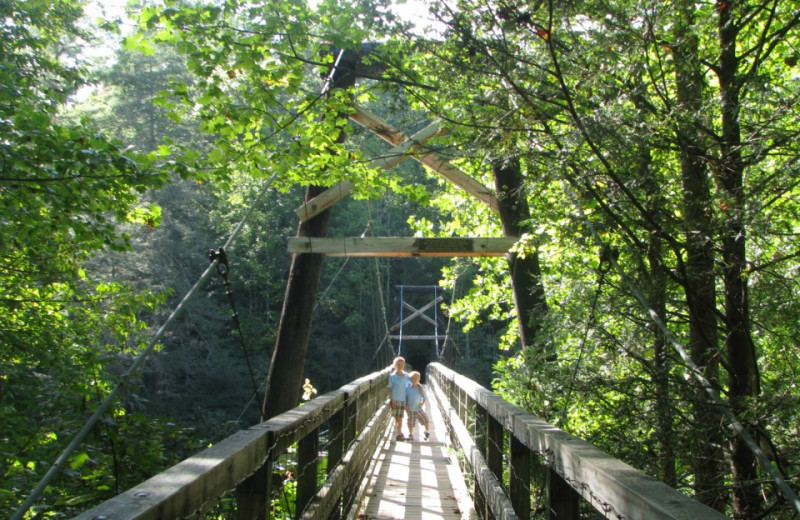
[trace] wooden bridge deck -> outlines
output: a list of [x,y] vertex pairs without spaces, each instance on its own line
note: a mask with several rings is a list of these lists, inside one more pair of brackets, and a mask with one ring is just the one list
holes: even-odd
[[430,391],[426,410],[431,420],[431,438],[427,441],[421,440],[423,429],[417,425],[413,441],[395,441],[393,422],[387,427],[383,442],[376,452],[373,473],[367,485],[366,496],[356,517],[363,520],[440,520],[471,519],[475,517],[473,507],[455,454],[449,446],[444,423],[440,418],[437,405]]

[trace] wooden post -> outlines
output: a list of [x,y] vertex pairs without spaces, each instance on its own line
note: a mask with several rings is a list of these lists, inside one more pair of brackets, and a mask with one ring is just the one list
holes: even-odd
[[509,490],[510,499],[516,514],[521,520],[529,520],[531,511],[530,504],[530,465],[531,455],[529,449],[513,435],[510,435],[510,467],[509,471],[510,475]]
[[358,398],[353,396],[348,396],[346,405],[344,418],[345,422],[344,427],[344,442],[346,446],[350,445],[356,437],[356,430],[357,432],[356,424],[358,413]]
[[546,516],[547,520],[579,520],[579,494],[556,472],[552,468],[548,468],[546,473],[547,477],[547,508]]
[[459,388],[458,393],[458,405],[459,417],[464,425],[467,425],[467,392],[463,389]]
[[503,478],[503,459],[505,430],[501,424],[495,418],[490,416],[488,422],[487,442],[488,442],[486,457],[488,467],[498,480],[502,482]]
[[[270,503],[272,491],[272,470],[274,461],[271,448],[269,454],[263,466],[236,488],[237,520],[266,520],[269,516]],[[274,432],[268,431],[264,442],[269,446],[273,446],[274,440]]]
[[[303,374],[311,330],[313,311],[317,298],[323,256],[319,254],[297,254],[292,257],[276,340],[268,375],[267,385],[262,406],[262,419],[268,419],[295,407],[301,394]],[[331,89],[345,89],[355,84],[355,68],[359,58],[356,52],[342,51],[329,76]],[[330,208],[315,217],[298,225],[297,237],[322,237],[328,234],[330,219]],[[325,190],[322,186],[307,186],[304,198],[306,202]],[[343,142],[346,133],[341,132],[336,141]],[[331,114],[327,117],[340,117],[344,114]]]
[[[474,439],[479,452],[486,458],[487,456],[487,436],[488,422],[491,418],[487,410],[482,406],[476,405],[476,418]],[[474,507],[477,514],[480,518],[486,518],[487,512],[487,504],[476,478],[474,489]]]
[[[335,468],[341,461],[344,453],[348,446],[345,442],[345,425],[346,403],[345,405],[330,418],[328,423],[329,427],[329,436],[328,455],[327,474],[330,475]],[[333,513],[329,516],[329,520],[339,520],[341,517],[341,499],[339,499]]]
[[317,491],[318,471],[319,433],[319,428],[316,428],[301,439],[298,444],[298,467],[297,484],[296,507],[295,515],[298,519],[302,512],[313,498]]

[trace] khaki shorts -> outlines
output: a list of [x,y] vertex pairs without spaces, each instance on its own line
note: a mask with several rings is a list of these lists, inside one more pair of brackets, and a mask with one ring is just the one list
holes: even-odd
[[424,426],[428,422],[428,418],[426,414],[421,408],[415,411],[409,411],[409,416],[408,420],[410,425],[413,426],[418,423]]

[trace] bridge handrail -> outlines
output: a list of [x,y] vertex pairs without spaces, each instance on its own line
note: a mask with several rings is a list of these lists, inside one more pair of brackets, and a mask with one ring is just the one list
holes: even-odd
[[[386,412],[385,392],[389,369],[366,376],[262,423],[240,431],[123,493],[77,516],[74,520],[141,520],[199,518],[235,489],[239,519],[261,520],[269,517],[269,500],[272,484],[272,463],[294,443],[298,443],[297,511],[306,511],[306,518],[328,518],[334,509],[350,507],[369,458],[365,454],[374,443],[372,424],[377,423]],[[317,476],[320,426],[327,423],[330,429],[330,442],[328,446],[328,478],[320,490]]]
[[[467,440],[465,454],[469,459],[478,461],[476,484],[496,518],[530,518],[530,455],[543,457],[547,468],[547,502],[548,518],[578,518],[577,497],[581,497],[603,514],[613,513],[614,518],[660,520],[719,520],[727,517],[619,460],[588,443],[553,426],[501,398],[475,382],[438,363],[432,363],[427,368],[428,383],[449,406],[446,418],[453,422],[452,432],[463,442],[464,430],[478,433],[474,448]],[[496,484],[502,481],[504,459],[508,461],[509,489],[510,500],[497,497]],[[509,457],[504,457],[499,451],[503,445],[503,429],[509,433]],[[513,515],[508,509],[509,500],[513,505]],[[487,477],[486,472],[494,473],[494,479]]]

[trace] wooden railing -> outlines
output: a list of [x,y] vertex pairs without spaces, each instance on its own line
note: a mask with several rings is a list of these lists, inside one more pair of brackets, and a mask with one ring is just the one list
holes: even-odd
[[[364,377],[261,424],[240,432],[75,518],[82,520],[132,520],[198,518],[236,518],[242,520],[263,520],[270,518],[336,519],[355,516],[365,489],[364,478],[371,467],[372,457],[390,425],[386,394],[388,370]],[[718,520],[726,517],[584,442],[514,406],[469,379],[435,362],[427,367],[427,388],[436,394],[440,409],[435,411],[445,420],[453,445],[461,455],[463,469],[473,488],[474,509],[481,518],[512,519],[546,518],[563,520],[594,516],[597,509],[606,518],[641,520]],[[287,493],[277,469],[289,467],[292,494]],[[279,510],[272,507],[280,493],[291,503]]]
[[[360,502],[360,486],[378,442],[376,437],[384,433],[388,422],[388,408],[385,397],[389,370],[364,377],[256,426],[241,431],[125,492],[76,517],[81,520],[128,520],[202,518],[210,511],[212,516],[245,520],[262,520],[272,516],[271,505],[276,485],[275,470],[285,457],[296,457],[293,466],[296,474],[291,475],[296,490],[294,512],[282,511],[281,517],[292,516],[307,519],[339,518]],[[223,501],[232,502],[230,509],[214,514]],[[327,461],[324,482],[320,474],[320,466],[325,457]]]
[[475,509],[481,518],[512,519],[546,518],[570,520],[590,516],[582,510],[593,507],[607,518],[640,520],[714,520],[727,518],[718,512],[688,497],[580,439],[566,433],[502,399],[473,381],[435,362],[427,367],[427,381],[429,389],[435,392],[443,409],[432,412],[442,414],[448,426],[451,439],[462,456],[465,475],[472,475]]

